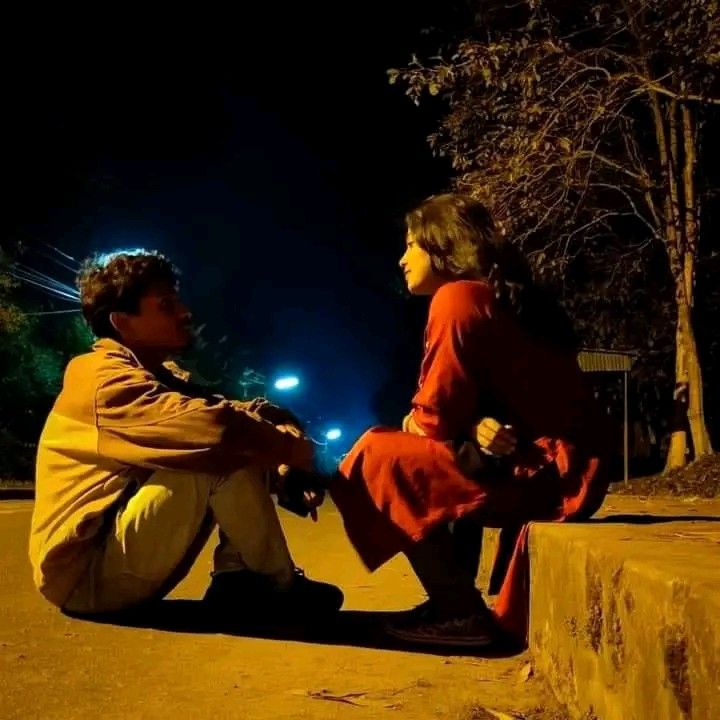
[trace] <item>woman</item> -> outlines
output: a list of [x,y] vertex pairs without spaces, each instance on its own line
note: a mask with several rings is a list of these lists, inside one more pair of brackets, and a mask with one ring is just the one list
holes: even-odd
[[[447,194],[429,198],[407,216],[407,248],[399,263],[411,294],[431,296],[419,384],[401,431],[375,427],[360,438],[341,465],[329,490],[343,517],[348,536],[368,568],[374,570],[399,552],[405,552],[428,595],[428,601],[388,627],[390,634],[408,641],[447,645],[487,645],[497,637],[496,623],[522,643],[527,639],[527,522],[534,519],[561,520],[589,517],[600,505],[608,488],[603,466],[608,434],[578,368],[574,343],[565,319],[552,304],[543,301],[521,256],[499,235],[485,206],[469,197]],[[491,584],[501,591],[492,616],[475,586],[482,525],[504,528]]]

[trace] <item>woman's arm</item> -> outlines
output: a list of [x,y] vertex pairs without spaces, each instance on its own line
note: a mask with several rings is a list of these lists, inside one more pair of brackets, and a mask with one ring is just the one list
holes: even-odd
[[413,399],[413,408],[402,424],[406,431],[444,441],[451,441],[469,433],[479,414],[478,404],[481,392],[485,390],[484,354],[492,351],[490,328],[492,317],[489,309],[491,292],[484,284],[476,282],[456,281],[442,286],[432,299],[425,336],[425,353],[422,363],[418,390]]

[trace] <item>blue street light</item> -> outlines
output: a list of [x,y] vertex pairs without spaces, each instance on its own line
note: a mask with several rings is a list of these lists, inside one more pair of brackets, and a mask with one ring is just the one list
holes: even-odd
[[329,441],[334,441],[340,438],[342,434],[341,430],[338,428],[330,428],[325,434],[326,439]]
[[288,390],[296,388],[299,384],[299,379],[295,376],[283,376],[274,381],[274,388],[281,391]]

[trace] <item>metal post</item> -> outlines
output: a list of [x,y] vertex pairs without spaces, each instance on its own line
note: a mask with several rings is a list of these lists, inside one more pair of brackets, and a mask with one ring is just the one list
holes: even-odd
[[629,453],[629,433],[628,410],[628,371],[623,372],[624,378],[624,482],[627,486],[629,482],[629,461],[628,457]]

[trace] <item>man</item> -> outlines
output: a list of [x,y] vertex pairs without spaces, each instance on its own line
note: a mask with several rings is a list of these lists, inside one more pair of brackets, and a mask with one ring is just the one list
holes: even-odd
[[[29,549],[37,588],[51,603],[78,615],[125,610],[164,596],[186,575],[216,523],[219,527],[219,543],[214,552],[212,580],[204,599],[213,607],[238,613],[243,618],[305,617],[337,611],[344,598],[337,587],[309,580],[294,566],[265,478],[280,466],[312,470],[314,449],[288,413],[260,399],[245,403],[203,393],[166,370],[168,358],[191,344],[191,314],[178,297],[178,271],[161,254],[140,251],[115,255],[106,262],[87,261],[78,278],[84,316],[98,339],[91,352],[71,360],[66,370],[63,387],[46,422],[38,447],[35,502]],[[306,492],[308,507],[315,508],[323,497]]]

